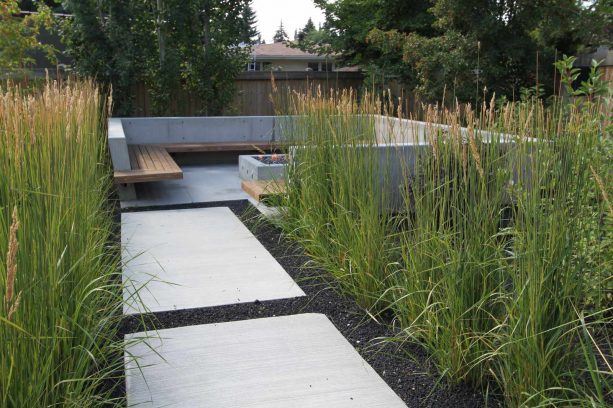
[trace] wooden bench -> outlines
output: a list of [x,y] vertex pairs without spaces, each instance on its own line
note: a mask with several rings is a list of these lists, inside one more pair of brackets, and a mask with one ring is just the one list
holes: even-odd
[[271,143],[267,142],[209,142],[211,143],[175,144],[163,144],[157,145],[165,148],[170,153],[210,152],[223,152],[246,151],[246,152],[253,151],[268,151],[273,149],[274,147]]
[[256,142],[215,142],[213,143],[176,144],[134,145],[128,145],[128,151],[130,162],[131,170],[114,171],[114,177],[116,184],[128,184],[177,179],[183,179],[183,172],[169,153],[212,152],[255,151],[268,151],[273,149],[272,143]]
[[178,179],[183,179],[183,173],[180,167],[176,163],[165,148],[158,145],[128,145],[128,151],[130,160],[131,170],[121,171],[115,171],[114,176],[115,182],[123,184]]

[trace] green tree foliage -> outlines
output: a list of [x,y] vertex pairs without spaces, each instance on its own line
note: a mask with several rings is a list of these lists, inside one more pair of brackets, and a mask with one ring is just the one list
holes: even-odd
[[242,13],[242,18],[241,33],[244,44],[257,44],[259,40],[260,34],[257,28],[257,18],[256,14],[251,5],[252,0],[248,0]]
[[[218,116],[232,99],[234,94],[234,79],[245,68],[249,50],[240,46],[244,38],[240,29],[243,23],[243,12],[250,1],[241,0],[165,0],[167,6],[164,20],[169,22],[164,28],[166,32],[169,74],[178,73],[188,89],[195,91],[205,103],[203,114]],[[170,80],[178,78],[175,74]]]
[[403,33],[414,32],[425,35],[431,34],[433,30],[431,25],[435,18],[427,11],[431,5],[429,0],[341,0],[337,1],[315,0],[315,2],[324,12],[326,20],[322,28],[329,34],[325,40],[333,49],[339,53],[344,61],[349,64],[358,64],[366,66],[376,62],[379,66],[398,64],[402,59],[398,56],[392,61],[382,61],[388,57],[383,56],[378,47],[373,47],[367,39],[369,32],[376,28],[386,31],[395,29]]
[[245,24],[250,0],[166,0],[144,1],[112,0],[65,0],[65,7],[75,16],[64,23],[63,36],[70,55],[74,58],[77,72],[96,77],[102,83],[112,85],[116,112],[120,114],[130,114],[130,101],[134,83],[143,80],[151,91],[156,113],[161,114],[167,112],[172,90],[181,87],[198,95],[203,103],[202,114],[219,115],[232,99],[234,92],[234,79],[243,68],[248,56],[248,49],[240,46],[247,34]]
[[288,41],[289,38],[287,33],[286,32],[282,21],[281,21],[279,26],[273,37],[273,42],[276,43],[281,42]]
[[32,51],[41,51],[45,53],[50,60],[55,60],[56,50],[50,45],[41,44],[38,39],[41,29],[50,27],[52,23],[52,19],[50,9],[44,5],[40,5],[38,9],[38,13],[25,16],[19,16],[20,10],[19,3],[15,0],[0,0],[0,69],[8,71],[13,71],[25,68],[34,62]]
[[520,88],[538,85],[550,94],[553,90],[553,63],[557,55],[576,53],[583,46],[595,45],[602,41],[610,17],[606,17],[607,4],[611,0],[596,0],[592,2],[577,0],[550,0],[539,2],[528,0],[414,0],[410,1],[394,0],[314,0],[326,15],[325,29],[329,36],[324,40],[340,53],[347,63],[360,64],[381,75],[398,77],[408,88],[415,88],[424,98],[437,101],[444,95],[457,97],[462,101],[472,101],[483,96],[484,91],[509,97],[518,96]]
[[126,116],[130,111],[130,102],[133,84],[138,81],[146,81],[151,74],[147,69],[156,61],[154,56],[156,52],[155,20],[152,7],[143,2],[133,2],[117,0],[67,0],[64,7],[74,16],[61,22],[60,34],[67,48],[67,53],[74,61],[74,68],[77,73],[93,77],[106,86],[112,86],[115,111]]
[[294,40],[299,42],[301,43],[305,41],[311,35],[317,31],[318,31],[313,22],[310,16],[307,22],[303,28],[299,30],[296,30],[294,36]]
[[33,12],[38,11],[40,6],[44,5],[50,8],[53,12],[60,13],[64,13],[66,12],[63,8],[61,4],[61,0],[19,0],[19,6],[22,11],[28,11]]
[[316,28],[310,16],[305,26],[302,30],[303,33],[307,34],[315,30],[316,30]]

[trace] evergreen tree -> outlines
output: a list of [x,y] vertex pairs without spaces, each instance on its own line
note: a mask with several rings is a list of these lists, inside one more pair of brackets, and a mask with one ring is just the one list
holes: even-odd
[[305,26],[302,30],[302,32],[306,35],[315,30],[316,30],[316,28],[310,16]]
[[296,31],[294,38],[294,40],[300,43],[303,43],[307,38],[311,34],[317,31],[317,30],[310,16],[305,26],[300,30]]
[[273,42],[276,43],[287,41],[289,39],[284,27],[283,24],[282,20],[281,20],[279,28],[278,28],[273,37]]
[[256,14],[251,5],[252,0],[248,0],[247,4],[246,4],[242,14],[241,29],[241,35],[242,39],[245,44],[257,44],[260,34],[257,28],[257,18]]

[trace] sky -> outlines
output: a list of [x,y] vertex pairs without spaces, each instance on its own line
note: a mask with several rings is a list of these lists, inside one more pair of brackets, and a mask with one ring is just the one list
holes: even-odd
[[324,16],[321,10],[315,7],[312,0],[254,0],[252,4],[257,16],[258,21],[257,25],[258,29],[266,43],[271,43],[273,36],[279,25],[281,20],[290,39],[293,39],[294,31],[303,27],[306,23],[309,17],[311,17],[316,27],[325,20]]

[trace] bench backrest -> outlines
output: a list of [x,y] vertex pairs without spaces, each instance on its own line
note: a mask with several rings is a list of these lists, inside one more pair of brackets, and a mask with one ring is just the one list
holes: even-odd
[[126,139],[128,144],[151,144],[202,143],[243,142],[247,141],[258,142],[270,142],[274,140],[274,116],[266,117],[191,117],[169,118],[122,118],[121,120]]

